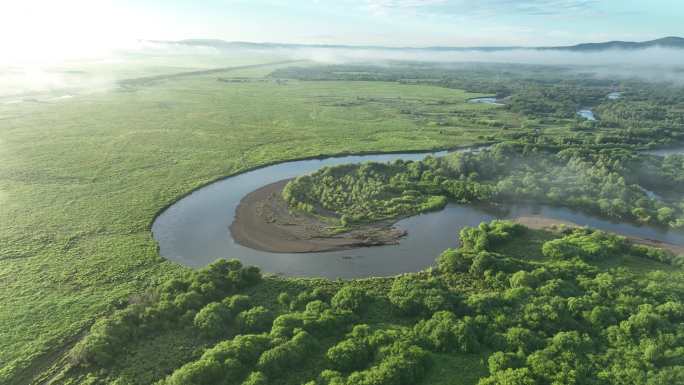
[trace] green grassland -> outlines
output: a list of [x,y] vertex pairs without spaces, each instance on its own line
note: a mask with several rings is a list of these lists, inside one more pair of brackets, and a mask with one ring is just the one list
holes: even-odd
[[465,104],[467,98],[478,96],[458,90],[427,86],[369,82],[259,82],[227,83],[217,81],[217,77],[262,77],[276,66],[156,81],[145,86],[95,93],[53,103],[26,103],[0,106],[0,234],[0,383],[25,383],[51,364],[52,354],[67,346],[98,316],[129,295],[185,270],[159,257],[149,227],[156,213],[184,194],[215,179],[261,165],[290,159],[327,154],[445,148],[474,144],[505,133],[501,128],[473,123],[463,126],[434,126],[429,116],[455,111],[476,111],[493,119],[516,120],[491,106]]
[[[383,81],[278,78],[272,74],[294,64],[277,57],[198,57],[188,54],[169,61],[167,56],[136,56],[108,67],[83,67],[85,72],[114,74],[111,85],[96,92],[76,92],[74,98],[50,102],[0,103],[0,361],[0,384],[42,383],[51,379],[66,383],[83,383],[96,374],[78,370],[53,378],[67,363],[65,353],[84,335],[95,320],[127,305],[130,295],[143,293],[174,277],[186,276],[190,269],[161,259],[149,228],[156,214],[184,195],[216,179],[267,164],[306,157],[351,153],[444,149],[500,141],[531,134],[561,141],[568,137],[627,132],[622,126],[596,125],[577,131],[578,120],[565,116],[544,119],[498,106],[467,103],[468,99],[486,95],[465,91],[453,85]],[[201,338],[192,328],[170,329],[125,346],[126,352],[101,378],[120,378],[123,382],[144,383],[162,378],[185,363],[198,359],[214,341]],[[432,369],[422,381],[431,384],[472,384],[487,373],[486,352],[449,355],[431,352]],[[283,292],[293,295],[318,288],[332,297],[345,283],[337,280],[267,278],[244,292],[257,304],[285,313],[275,299]],[[380,329],[410,328],[419,319],[396,317],[387,298],[393,279],[370,279],[355,281],[375,302],[363,314],[363,321]],[[500,254],[537,263],[547,263],[540,250],[544,243],[560,235],[541,231],[531,231],[497,246]],[[597,268],[626,267],[631,273],[658,274],[678,286],[682,274],[673,267],[630,256],[596,261]],[[471,293],[489,285],[479,275],[455,273],[443,275],[453,291]],[[316,361],[295,374],[305,380],[316,376],[321,363]],[[295,63],[300,71],[316,64],[304,61]],[[300,378],[286,378],[283,383],[293,383]],[[432,273],[415,274],[422,280]],[[335,341],[322,338],[326,347]]]

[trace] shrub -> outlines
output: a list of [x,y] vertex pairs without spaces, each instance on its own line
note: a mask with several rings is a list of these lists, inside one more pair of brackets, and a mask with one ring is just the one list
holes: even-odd
[[382,359],[380,363],[366,370],[352,373],[347,380],[347,385],[413,385],[420,382],[424,375],[429,365],[429,355],[427,351],[406,341],[398,341],[386,347],[381,350]]
[[373,351],[366,338],[350,338],[340,342],[332,347],[327,351],[326,356],[333,364],[336,369],[347,372],[360,369],[367,365],[371,360]]
[[478,383],[478,385],[536,385],[538,384],[534,377],[528,368],[512,369],[510,368],[503,371],[499,371],[494,373],[488,377],[481,379]]
[[204,307],[195,315],[193,323],[195,327],[201,331],[205,335],[209,337],[217,337],[225,334],[232,319],[230,309],[225,304],[217,302],[212,302]]
[[348,310],[353,312],[357,312],[361,311],[368,301],[368,297],[365,291],[362,289],[352,285],[347,285],[338,291],[332,299],[331,302],[332,306],[339,309]]
[[522,366],[523,362],[517,354],[513,353],[505,353],[500,351],[492,354],[488,359],[488,367],[491,374],[508,369],[514,369]]
[[258,306],[248,310],[240,312],[236,318],[237,326],[242,333],[252,332],[256,333],[265,331],[270,329],[273,320],[273,316],[269,310],[262,306]]
[[178,369],[166,380],[166,384],[171,385],[213,385],[222,382],[226,374],[224,370],[223,364],[213,360],[198,360],[185,365]]
[[268,378],[261,372],[252,372],[245,380],[242,384],[243,385],[268,385]]
[[388,296],[391,302],[402,312],[409,315],[415,315],[423,313],[430,314],[449,306],[448,294],[439,282],[435,280],[423,280],[411,275],[405,275],[394,280]]
[[304,359],[316,349],[317,345],[315,338],[305,331],[301,331],[295,335],[292,339],[284,343],[264,352],[260,357],[257,363],[257,367],[268,375],[277,375],[299,365],[303,359]]
[[248,372],[248,368],[253,366],[258,358],[270,345],[270,339],[262,335],[246,335],[237,337],[232,340],[222,341],[206,351],[199,360],[190,362],[175,370],[163,383],[170,385],[211,385],[223,383],[230,379],[231,383],[239,382]]
[[432,350],[444,352],[457,349],[457,340],[453,329],[458,321],[456,317],[453,313],[445,311],[441,311],[434,314],[431,319],[421,321],[414,326],[414,333],[424,345]]
[[438,266],[440,271],[444,273],[467,272],[470,268],[474,257],[473,253],[469,253],[461,249],[448,249],[441,254],[438,259]]
[[292,300],[289,294],[285,292],[283,292],[279,294],[278,299],[278,303],[282,306],[287,308],[288,307],[289,307]]
[[534,287],[537,282],[536,278],[530,273],[522,270],[515,273],[510,277],[509,281],[512,288],[527,287]]

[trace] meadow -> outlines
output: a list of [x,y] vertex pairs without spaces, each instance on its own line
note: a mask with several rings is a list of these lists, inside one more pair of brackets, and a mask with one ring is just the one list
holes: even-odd
[[[0,98],[0,371],[0,384],[51,383],[215,383],[229,374],[245,384],[264,384],[263,372],[276,384],[357,384],[376,376],[401,373],[403,383],[473,383],[498,384],[511,377],[541,383],[602,375],[601,380],[643,380],[650,369],[663,380],[680,378],[681,304],[682,270],[651,249],[634,249],[625,239],[586,231],[540,232],[501,222],[464,230],[462,249],[446,251],[438,260],[438,267],[401,278],[363,279],[348,285],[343,281],[274,277],[224,261],[197,272],[161,258],[150,228],[156,214],[188,193],[215,180],[253,168],[287,160],[340,154],[432,150],[498,142],[516,142],[524,155],[535,147],[621,154],[623,149],[637,150],[682,140],[682,90],[625,81],[625,99],[607,102],[605,93],[616,86],[605,80],[567,79],[548,91],[558,69],[511,69],[511,79],[493,75],[503,70],[498,66],[445,70],[440,67],[337,67],[279,57],[198,57],[186,54],[171,64],[159,58],[139,57],[106,68],[86,66],[69,71],[115,74],[105,88],[70,90],[74,97],[60,100],[22,95],[24,102],[7,104]],[[678,189],[681,159],[675,156],[631,175],[656,192]],[[252,341],[271,352],[257,362],[215,364],[215,357],[243,348],[241,341]],[[337,355],[359,343],[372,358],[351,370]],[[577,119],[576,107],[597,102],[598,123]],[[507,106],[468,103],[469,98],[496,95],[507,99]],[[343,335],[354,327],[352,320],[369,324],[374,332]],[[237,307],[241,295],[249,295],[253,309]],[[565,349],[581,358],[573,361],[555,354]],[[650,325],[657,325],[670,334],[656,337]],[[634,340],[610,338],[634,331]],[[638,354],[641,342],[649,349],[647,358]],[[593,181],[606,179],[588,167]],[[641,373],[622,370],[640,364]],[[534,191],[520,190],[521,197],[532,197]],[[561,168],[548,168],[547,174],[557,175]],[[247,331],[261,334],[234,339]],[[620,164],[600,158],[592,163]],[[589,347],[586,332],[598,343]],[[303,349],[313,338],[317,348]],[[288,376],[274,376],[284,366]],[[601,360],[586,362],[587,353]],[[563,369],[549,366],[562,361]]]
[[[290,159],[329,154],[446,148],[480,143],[503,132],[499,128],[486,125],[447,128],[436,126],[418,117],[454,109],[498,115],[497,107],[465,104],[466,99],[482,95],[432,86],[369,82],[302,82],[293,80],[280,84],[266,77],[276,66],[158,80],[141,85],[78,95],[71,99],[45,103],[0,104],[0,249],[0,383],[27,383],[42,372],[90,326],[94,320],[133,294],[186,270],[159,257],[149,227],[156,213],[186,193],[215,179],[258,166]],[[230,83],[217,81],[218,77],[249,78],[255,81]]]

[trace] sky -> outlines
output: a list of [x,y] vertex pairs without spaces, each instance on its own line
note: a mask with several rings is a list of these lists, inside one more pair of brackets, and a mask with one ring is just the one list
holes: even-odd
[[3,0],[0,5],[0,61],[31,62],[57,61],[68,57],[95,56],[111,49],[125,47],[139,40],[178,40],[196,38],[212,38],[233,41],[402,46],[550,46],[613,40],[647,40],[667,36],[684,36],[684,1],[676,0],[495,0],[186,0]]

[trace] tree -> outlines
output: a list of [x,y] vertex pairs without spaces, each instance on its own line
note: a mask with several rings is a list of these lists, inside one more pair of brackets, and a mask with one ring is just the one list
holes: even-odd
[[398,309],[407,314],[414,315],[424,313],[432,313],[445,308],[449,305],[449,299],[447,293],[439,282],[435,280],[422,280],[410,275],[404,275],[394,280],[388,296],[390,300]]
[[242,385],[268,385],[268,378],[261,372],[253,372],[243,381]]
[[232,319],[230,309],[225,304],[218,302],[212,302],[204,307],[195,315],[193,323],[204,335],[211,337],[217,337],[226,333],[228,329],[229,324]]
[[338,291],[332,299],[331,303],[333,307],[354,312],[360,312],[369,299],[366,292],[362,289],[352,285],[347,285]]
[[243,333],[259,333],[270,329],[273,319],[273,315],[269,310],[262,306],[258,306],[248,310],[240,312],[236,318],[236,322],[239,330]]

